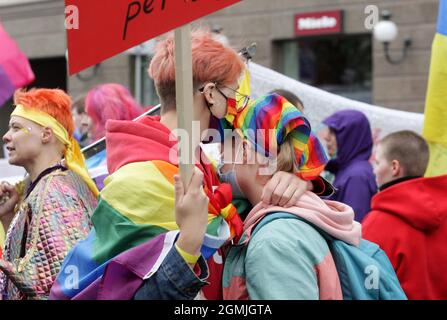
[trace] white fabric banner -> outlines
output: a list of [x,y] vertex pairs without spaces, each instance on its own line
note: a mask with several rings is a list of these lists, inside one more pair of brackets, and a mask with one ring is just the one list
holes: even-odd
[[363,112],[369,119],[375,139],[381,138],[390,133],[401,130],[411,130],[420,134],[422,133],[423,119],[424,115],[421,113],[408,112],[391,109],[360,102],[339,96],[300,82],[267,68],[250,61],[249,67],[251,75],[251,97],[256,98],[276,89],[284,89],[290,91],[299,97],[303,101],[305,109],[304,113],[311,123],[313,129],[317,129],[322,120],[339,110],[346,109],[355,109]]

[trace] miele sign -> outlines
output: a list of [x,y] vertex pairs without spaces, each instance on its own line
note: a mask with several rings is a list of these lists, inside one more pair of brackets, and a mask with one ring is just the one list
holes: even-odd
[[295,34],[299,36],[310,35],[314,35],[336,33],[340,33],[342,30],[342,10],[337,11],[315,12],[310,13],[296,14],[295,17]]

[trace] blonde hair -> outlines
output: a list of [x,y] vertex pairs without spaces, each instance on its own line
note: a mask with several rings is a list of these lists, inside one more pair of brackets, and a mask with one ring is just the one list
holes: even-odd
[[299,173],[299,165],[298,165],[291,137],[289,135],[281,145],[277,157],[277,167],[276,172],[281,171],[292,173]]
[[280,171],[286,172],[290,173],[295,174],[299,172],[299,166],[296,160],[296,157],[292,143],[292,140],[289,136],[280,146],[280,148],[276,158],[275,168],[267,174],[261,174],[258,169],[256,179],[259,183],[264,184],[266,183],[265,176],[272,176],[276,173]]

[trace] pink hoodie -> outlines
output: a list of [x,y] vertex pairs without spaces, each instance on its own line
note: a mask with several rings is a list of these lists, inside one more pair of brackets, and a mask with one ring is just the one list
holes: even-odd
[[352,208],[340,202],[327,200],[323,200],[313,193],[308,191],[302,195],[294,207],[289,208],[285,208],[277,206],[266,206],[262,203],[257,204],[249,213],[244,222],[244,230],[247,234],[247,238],[249,238],[253,229],[257,224],[266,214],[274,212],[285,212],[293,214],[305,220],[318,227],[335,238],[356,246],[358,246],[362,237],[361,224],[354,220],[354,213]]

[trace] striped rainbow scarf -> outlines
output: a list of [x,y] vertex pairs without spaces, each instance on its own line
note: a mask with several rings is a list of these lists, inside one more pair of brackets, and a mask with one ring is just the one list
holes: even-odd
[[233,110],[232,117],[227,117],[227,119],[233,119],[233,127],[240,130],[244,136],[255,146],[256,151],[268,157],[274,156],[279,150],[279,146],[284,142],[286,138],[291,137],[299,169],[298,176],[306,180],[311,180],[317,177],[323,170],[328,160],[327,156],[318,138],[312,133],[310,124],[300,111],[283,97],[276,94],[271,94],[259,98],[241,110]]

